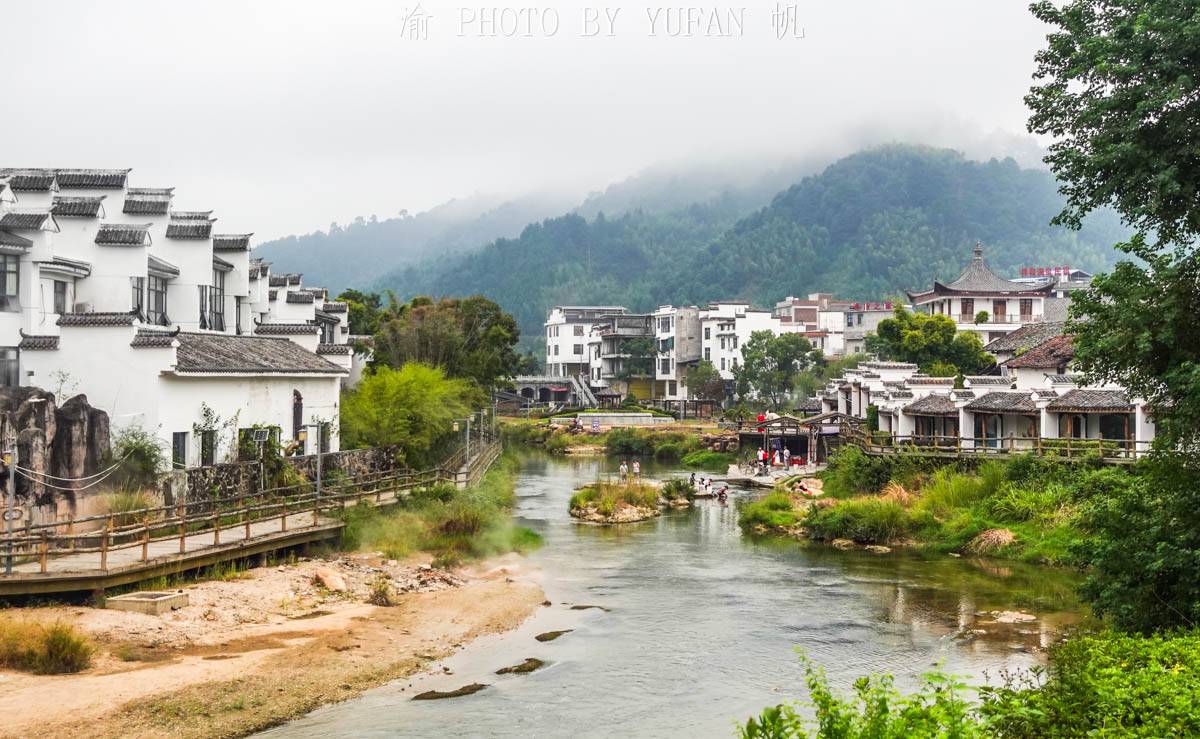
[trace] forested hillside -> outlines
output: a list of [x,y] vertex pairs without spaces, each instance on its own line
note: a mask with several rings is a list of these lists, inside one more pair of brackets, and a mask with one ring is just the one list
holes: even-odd
[[518,235],[527,224],[565,211],[574,205],[569,199],[557,196],[537,195],[501,202],[494,198],[479,195],[450,201],[422,213],[383,219],[361,217],[346,225],[332,224],[328,230],[266,242],[255,248],[254,255],[273,262],[277,272],[299,272],[306,275],[306,283],[327,287],[336,294],[346,287],[359,287],[377,281],[381,273],[434,259],[443,259],[482,247],[500,237]]
[[1003,273],[1013,274],[1020,265],[1068,264],[1093,271],[1114,262],[1113,244],[1125,234],[1113,215],[1095,217],[1078,233],[1048,225],[1063,203],[1049,173],[1021,168],[1011,161],[974,162],[951,151],[894,145],[849,156],[781,192],[766,206],[747,216],[745,200],[733,194],[665,213],[634,211],[618,217],[568,215],[529,226],[516,239],[500,239],[480,251],[389,276],[376,287],[396,290],[401,297],[423,292],[438,295],[485,294],[516,315],[528,340],[536,341],[548,307],[564,303],[615,303],[646,311],[662,303],[698,303],[721,298],[746,298],[766,306],[787,295],[829,290],[849,298],[872,299],[928,286],[934,277],[956,278],[977,239],[985,244],[989,260]]

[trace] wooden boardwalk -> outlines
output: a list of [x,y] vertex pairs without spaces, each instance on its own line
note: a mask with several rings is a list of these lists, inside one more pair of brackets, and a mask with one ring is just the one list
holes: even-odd
[[[342,482],[319,496],[314,493],[266,497],[267,490],[254,497],[237,499],[236,505],[219,506],[211,500],[192,504],[204,508],[199,512],[188,511],[188,505],[150,509],[122,514],[138,524],[115,526],[110,515],[102,530],[74,533],[84,520],[41,525],[40,530],[16,532],[11,541],[16,550],[11,576],[0,574],[0,597],[8,596],[100,590],[340,537],[344,524],[333,512],[355,504],[388,505],[398,502],[412,491],[442,482],[462,486],[478,480],[502,452],[498,442],[482,446],[467,465],[463,459],[451,457],[456,467],[418,472],[407,471]],[[0,563],[10,539],[0,535]]]

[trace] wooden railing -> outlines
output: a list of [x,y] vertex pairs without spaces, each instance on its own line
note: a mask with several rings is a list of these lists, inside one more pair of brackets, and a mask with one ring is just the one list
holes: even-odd
[[[151,545],[177,540],[179,554],[223,545],[222,535],[231,540],[223,543],[251,541],[253,525],[278,521],[271,534],[320,525],[323,517],[358,503],[378,505],[399,501],[406,495],[444,483],[462,485],[475,483],[502,452],[501,444],[492,438],[472,439],[471,457],[468,462],[462,447],[437,467],[419,471],[407,470],[368,473],[350,478],[325,479],[319,491],[310,480],[293,486],[266,488],[247,494],[191,500],[174,505],[157,506],[23,526],[10,536],[0,532],[0,562],[11,556],[13,563],[23,565],[36,560],[38,574],[48,573],[52,561],[70,556],[76,558],[68,571],[110,571],[113,556],[132,549],[136,554],[131,562],[127,557],[122,567],[149,561]],[[197,537],[212,536],[211,544],[195,545]],[[31,574],[29,567],[23,566],[14,576]]]
[[914,451],[950,456],[987,456],[1032,453],[1040,457],[1074,459],[1097,456],[1103,461],[1113,463],[1128,463],[1147,455],[1151,450],[1152,442],[1127,439],[1096,439],[1023,437],[972,437],[925,435],[898,435],[854,429],[844,426],[841,431],[842,438],[872,454],[884,454]]

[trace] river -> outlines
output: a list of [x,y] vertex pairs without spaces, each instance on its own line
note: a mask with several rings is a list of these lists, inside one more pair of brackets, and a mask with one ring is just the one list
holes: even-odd
[[[797,647],[825,669],[837,687],[848,687],[855,678],[873,672],[892,672],[901,686],[911,686],[919,674],[937,667],[977,682],[1042,662],[1042,650],[1080,611],[1068,573],[1010,564],[900,553],[882,555],[746,537],[737,529],[736,508],[709,501],[638,524],[609,529],[575,523],[567,516],[566,503],[574,488],[612,471],[616,462],[605,458],[563,459],[531,454],[523,466],[517,485],[516,519],[543,534],[546,546],[529,557],[553,606],[544,608],[515,633],[484,639],[442,662],[452,672],[400,681],[265,733],[271,737],[612,736],[730,736],[735,724],[765,706],[803,695],[803,671],[794,651]],[[415,691],[454,689],[477,681],[489,687],[473,695],[446,700],[410,701]],[[545,660],[549,665],[529,675],[494,675],[495,670],[530,657]],[[1032,622],[996,623],[981,612],[1020,611],[1038,616]],[[555,629],[574,629],[555,641],[540,643],[532,636]],[[646,464],[645,474],[665,476],[672,471]],[[570,605],[596,605],[605,609],[571,610]]]

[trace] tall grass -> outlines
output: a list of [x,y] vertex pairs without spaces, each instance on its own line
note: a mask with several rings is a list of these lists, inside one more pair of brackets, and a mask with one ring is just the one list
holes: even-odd
[[432,552],[438,565],[450,565],[512,551],[527,551],[540,545],[541,537],[534,532],[514,525],[508,512],[515,499],[514,486],[517,463],[514,457],[504,454],[477,485],[458,492],[453,486],[435,486],[432,490],[414,495],[400,505],[385,509],[363,503],[349,508],[343,514],[344,526],[342,544],[345,549],[379,551],[390,558],[399,559],[420,551]]
[[734,457],[732,454],[707,450],[697,450],[685,455],[682,459],[682,464],[686,467],[700,469],[713,472],[725,472],[734,461]]
[[91,665],[94,649],[90,641],[73,626],[60,622],[46,626],[12,616],[0,617],[0,666],[10,669],[43,674],[78,673]]
[[821,540],[847,539],[866,544],[881,544],[895,541],[911,534],[917,527],[917,518],[897,502],[878,498],[858,498],[841,502],[837,505],[826,508],[812,508],[804,520],[804,524],[811,537]]
[[792,499],[784,492],[773,492],[759,500],[740,503],[738,507],[738,523],[743,530],[752,531],[759,528],[774,529],[788,528],[797,524],[802,516],[793,509]]
[[583,509],[593,504],[602,516],[611,516],[620,506],[627,505],[640,508],[653,508],[658,506],[659,490],[655,486],[636,482],[618,483],[598,481],[582,488],[573,495],[569,502],[569,510]]

